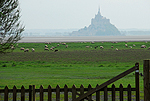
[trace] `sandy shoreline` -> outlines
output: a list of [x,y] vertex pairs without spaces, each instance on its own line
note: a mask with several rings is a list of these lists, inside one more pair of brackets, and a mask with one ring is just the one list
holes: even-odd
[[87,42],[96,41],[94,42],[98,41],[96,42],[107,41],[150,41],[150,35],[148,36],[88,36],[72,37],[68,36],[56,37],[23,37],[22,40],[18,41],[20,43],[34,43],[49,42]]

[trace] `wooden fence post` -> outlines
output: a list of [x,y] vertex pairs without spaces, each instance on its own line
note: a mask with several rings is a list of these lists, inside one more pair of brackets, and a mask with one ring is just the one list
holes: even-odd
[[8,101],[8,86],[6,86],[4,90],[4,101]]
[[21,91],[21,101],[25,101],[25,89],[23,85],[22,84]]
[[120,89],[119,93],[120,99],[120,101],[123,101],[123,86],[124,85],[120,84],[119,89]]
[[112,88],[112,101],[115,101],[115,95],[116,97],[115,90],[115,85],[113,83]]
[[52,89],[50,85],[48,87],[48,101],[52,101]]
[[144,61],[143,66],[144,81],[144,101],[150,101],[150,60],[144,60],[143,63]]
[[[84,93],[84,87],[81,83],[80,90],[80,95],[83,95]],[[81,101],[85,101],[83,100],[85,99],[81,100]]]
[[136,63],[135,66],[137,67],[135,71],[135,82],[136,84],[135,83],[136,89],[136,101],[139,101],[140,99],[139,86],[139,63]]
[[44,97],[43,86],[41,84],[40,89],[40,101],[44,101]]
[[74,84],[72,87],[72,101],[75,99],[76,99],[76,95],[77,91],[76,90],[76,86]]
[[17,89],[15,85],[14,84],[13,91],[13,101],[16,101],[17,99]]
[[56,87],[56,101],[60,101],[60,88],[58,84]]
[[[96,101],[100,101],[100,91],[97,91],[96,94]],[[100,86],[98,85],[97,83],[96,87]]]
[[36,101],[36,94],[35,90],[36,86],[34,84],[33,87],[33,101]]
[[64,90],[64,101],[68,101],[68,87],[65,83]]
[[31,85],[29,85],[29,101],[30,101],[34,100],[32,99],[33,91],[33,86]]

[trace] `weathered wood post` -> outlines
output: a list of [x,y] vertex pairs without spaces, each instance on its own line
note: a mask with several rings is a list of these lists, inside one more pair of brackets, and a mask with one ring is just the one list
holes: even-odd
[[135,80],[136,92],[136,101],[139,101],[140,99],[140,95],[139,91],[140,93],[139,86],[139,63],[136,63],[135,66],[137,67],[135,71]]
[[33,86],[31,85],[29,85],[29,101],[33,101],[32,97],[33,95]]
[[150,60],[145,60],[142,62],[144,62],[143,66],[144,80],[144,101],[150,101]]

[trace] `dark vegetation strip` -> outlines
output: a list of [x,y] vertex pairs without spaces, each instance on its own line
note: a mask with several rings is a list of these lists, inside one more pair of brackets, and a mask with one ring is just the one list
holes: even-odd
[[52,52],[36,52],[32,53],[32,52],[27,53],[17,52],[10,53],[3,55],[5,54],[0,54],[0,61],[43,61],[57,63],[76,63],[74,62],[85,63],[85,61],[88,65],[88,63],[92,63],[104,61],[113,62],[142,62],[143,59],[148,59],[150,55],[150,51],[149,50],[137,49],[130,49],[126,50],[121,50],[117,51],[113,50],[89,50],[83,51],[85,50],[75,51],[66,51]]

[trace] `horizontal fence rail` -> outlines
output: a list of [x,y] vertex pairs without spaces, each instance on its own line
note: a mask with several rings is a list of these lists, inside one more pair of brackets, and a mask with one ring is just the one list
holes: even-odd
[[[75,84],[74,86],[73,84],[72,88],[68,88],[67,84],[66,86],[65,84],[64,88],[60,88],[58,84],[56,87],[57,88],[51,88],[50,84],[47,89],[44,89],[42,85],[41,85],[39,89],[37,89],[36,90],[35,85],[29,85],[29,89],[25,89],[24,85],[23,87],[22,85],[21,89],[17,89],[15,85],[13,88],[14,89],[8,89],[7,85],[4,89],[0,89],[0,95],[1,101],[8,101],[9,97],[8,98],[9,94],[12,94],[12,97],[13,101],[17,101],[17,98],[19,99],[21,99],[21,101],[25,101],[25,100],[29,99],[29,101],[36,101],[36,97],[38,93],[39,95],[39,99],[40,101],[44,101],[46,98],[49,101],[55,101],[54,99],[55,97],[56,101],[60,101],[60,99],[65,99],[63,100],[66,101],[70,101],[85,93],[94,88],[89,84],[88,88],[84,88],[83,84],[82,86],[81,84],[80,88],[76,88]],[[130,83],[125,89],[121,83],[119,87],[120,88],[116,88],[114,84],[113,84],[111,88],[108,88],[107,86],[101,89],[94,94],[92,94],[86,98],[86,100],[91,101],[92,101],[92,96],[95,97],[96,101],[100,101],[100,99],[104,99],[106,101],[108,100],[108,95],[112,95],[111,96],[112,101],[115,101],[117,96],[116,97],[116,92],[118,92],[120,101],[123,101],[124,92],[128,97],[128,101],[131,101],[131,97],[134,96],[130,93],[136,91],[136,88],[131,88]],[[68,97],[68,94],[72,92],[71,97]],[[19,98],[18,98],[17,94],[18,93],[20,93],[20,98]],[[60,97],[61,94],[65,95],[63,97],[63,98]],[[102,92],[104,93],[99,93]],[[99,98],[102,97],[104,98]],[[44,95],[45,93],[45,97]],[[52,94],[53,93],[55,94]],[[134,95],[135,97],[135,94]]]

